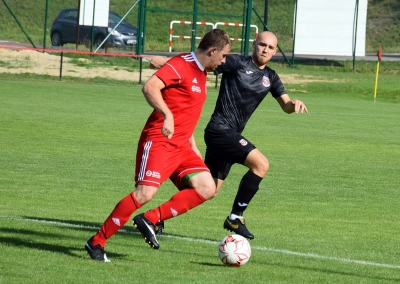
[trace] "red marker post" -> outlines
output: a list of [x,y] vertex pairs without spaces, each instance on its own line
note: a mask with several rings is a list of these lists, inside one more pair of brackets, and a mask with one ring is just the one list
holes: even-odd
[[378,78],[379,72],[380,62],[382,59],[382,50],[381,46],[379,46],[377,54],[378,59],[377,63],[376,74],[375,84],[374,97],[374,104],[376,101],[376,97],[378,82]]

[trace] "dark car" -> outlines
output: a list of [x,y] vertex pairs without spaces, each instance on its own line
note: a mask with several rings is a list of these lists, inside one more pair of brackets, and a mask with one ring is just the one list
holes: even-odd
[[[54,21],[51,30],[51,42],[53,46],[61,46],[67,43],[73,43],[86,44],[90,42],[92,37],[92,26],[79,26],[79,30],[77,29],[78,23],[78,8],[66,8],[68,9],[63,9]],[[124,20],[120,24],[107,39],[107,46],[112,47],[131,47],[136,44],[137,27],[132,26],[131,24]],[[104,27],[94,27],[94,45],[99,46],[106,37],[122,19],[122,17],[111,11],[109,13],[109,23],[108,28]],[[77,39],[77,35],[79,32],[79,39]]]

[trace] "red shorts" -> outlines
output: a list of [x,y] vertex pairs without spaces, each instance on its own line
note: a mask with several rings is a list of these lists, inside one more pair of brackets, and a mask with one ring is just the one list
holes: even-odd
[[139,141],[136,157],[136,166],[135,177],[136,185],[146,185],[158,187],[166,180],[170,178],[173,183],[180,189],[184,188],[184,185],[182,181],[183,177],[191,173],[209,171],[203,160],[191,149],[189,143],[178,147],[162,141]]

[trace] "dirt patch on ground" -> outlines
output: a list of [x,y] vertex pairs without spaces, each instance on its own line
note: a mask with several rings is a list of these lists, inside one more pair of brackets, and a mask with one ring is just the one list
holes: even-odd
[[[0,73],[9,73],[13,74],[24,73],[32,73],[41,75],[60,76],[60,56],[31,50],[16,50],[0,48]],[[140,73],[127,70],[123,68],[118,68],[112,67],[106,68],[102,67],[96,68],[88,68],[69,63],[72,59],[64,57],[62,75],[83,78],[88,78],[101,77],[111,79],[138,82],[140,77]],[[312,76],[289,75],[283,74],[279,76],[285,84],[300,84],[319,81],[325,81],[324,79]],[[142,72],[142,80],[145,81],[154,73],[154,69],[148,69],[148,64],[144,64],[145,69]],[[79,59],[83,60],[87,59]]]
[[[41,75],[60,76],[60,70],[61,56],[36,51],[28,50],[13,50],[0,48],[0,73],[10,73],[14,74],[23,73],[32,73]],[[62,76],[68,76],[86,78],[102,77],[116,80],[139,81],[139,72],[133,72],[120,68],[111,67],[107,68],[102,67],[96,68],[89,68],[70,63],[72,59],[63,57],[63,61]],[[142,79],[148,79],[154,72],[154,70],[148,69],[143,69],[142,75]],[[88,59],[78,59],[84,61]]]

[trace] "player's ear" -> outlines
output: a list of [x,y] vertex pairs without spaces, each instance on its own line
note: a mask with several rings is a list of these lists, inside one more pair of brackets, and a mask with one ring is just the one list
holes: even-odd
[[217,48],[215,47],[211,47],[208,52],[208,56],[210,57],[214,55],[217,51]]

